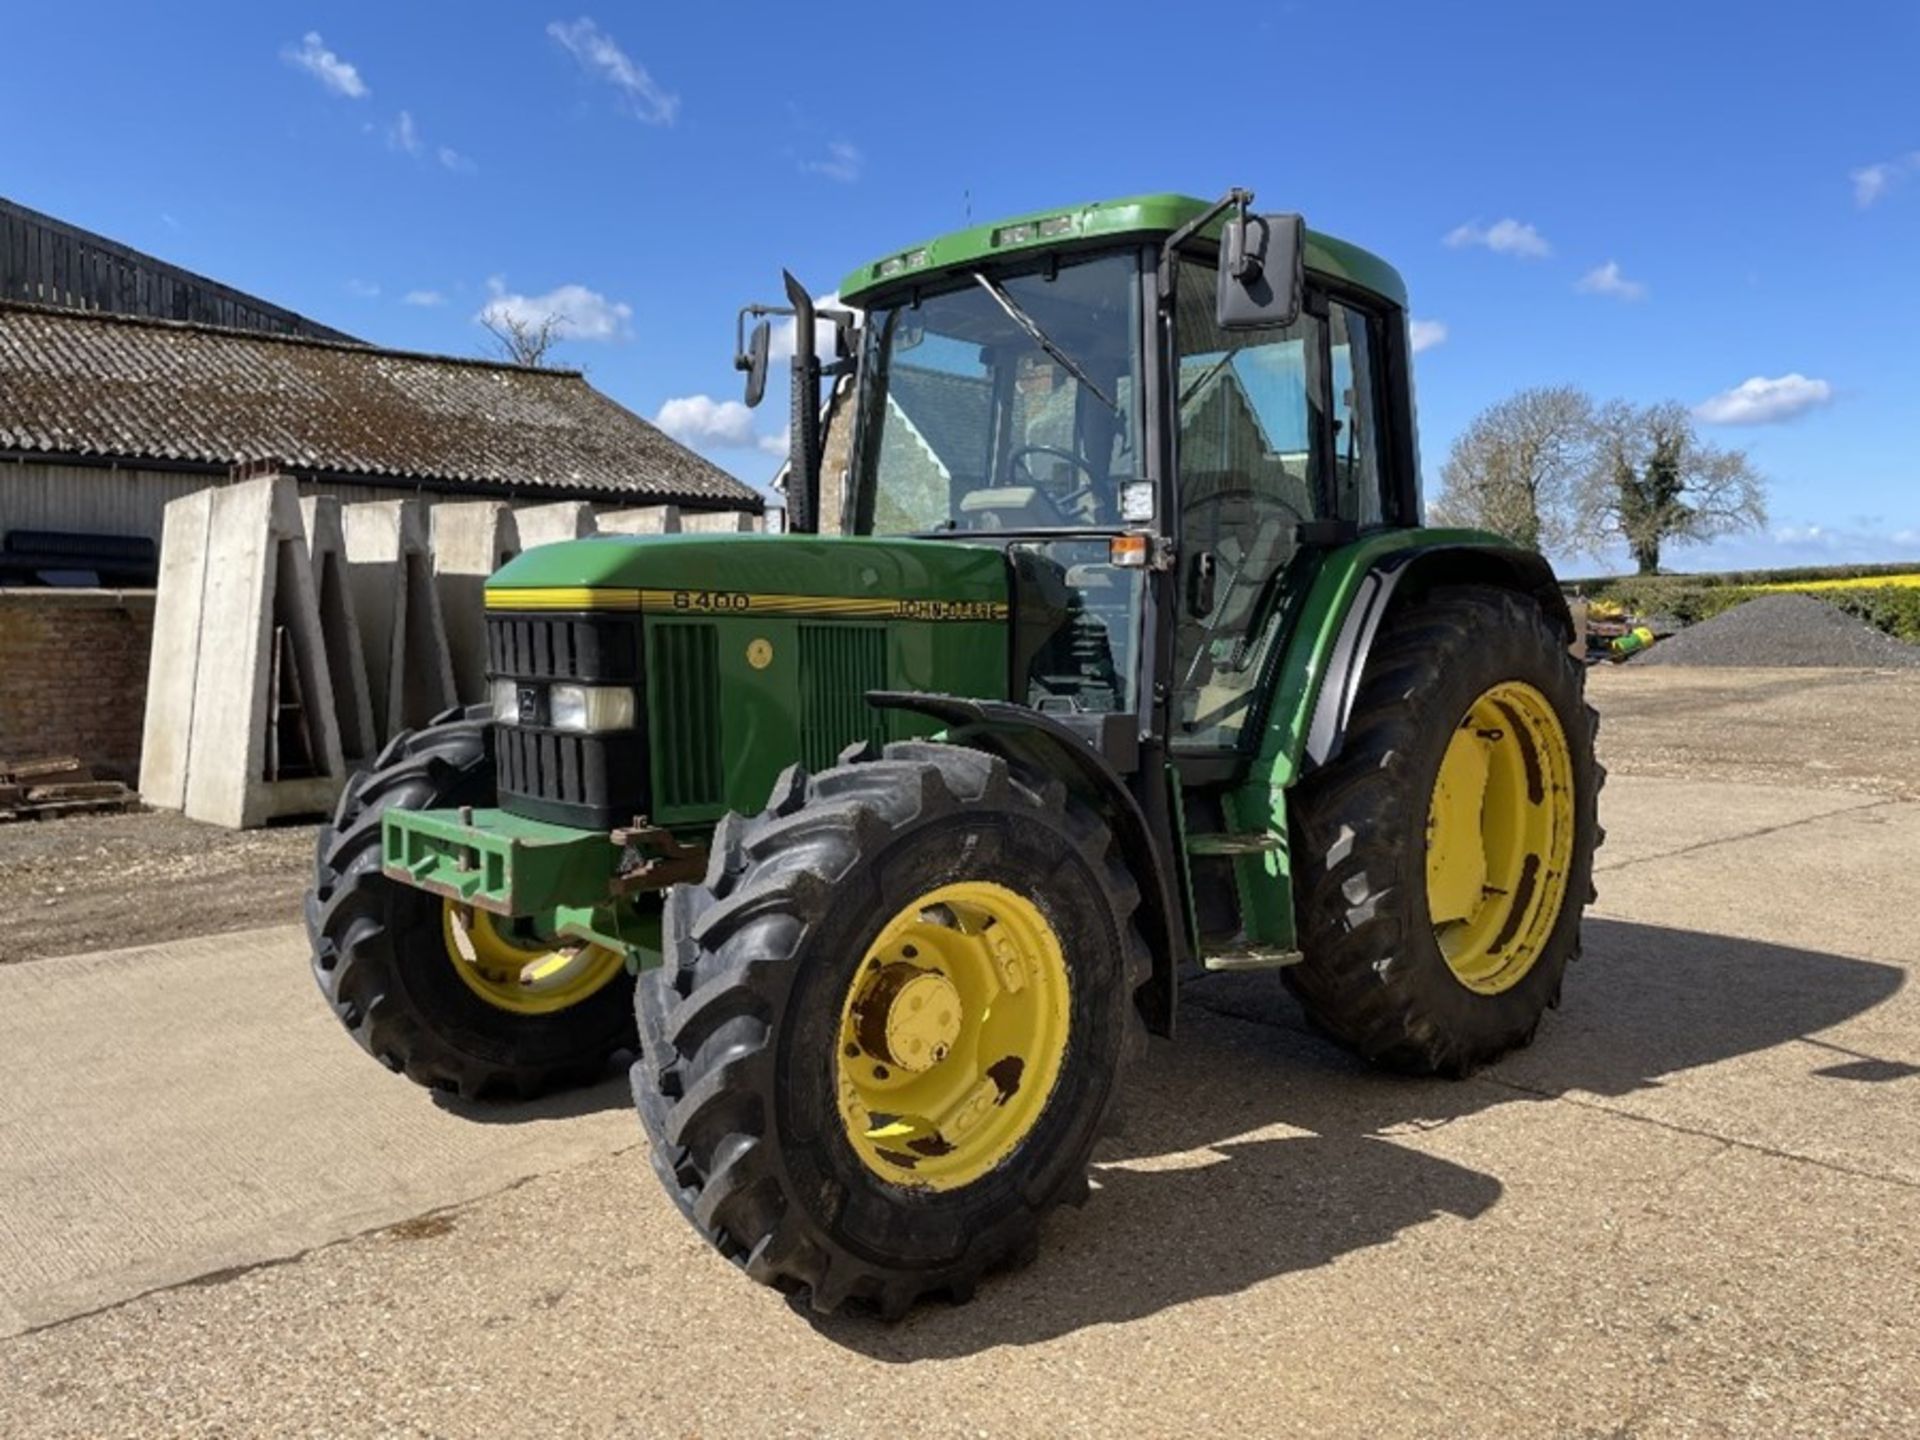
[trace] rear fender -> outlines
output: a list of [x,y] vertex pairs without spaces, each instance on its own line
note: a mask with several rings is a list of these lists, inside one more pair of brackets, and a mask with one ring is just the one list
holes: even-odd
[[1265,831],[1283,847],[1262,855],[1236,858],[1248,936],[1258,943],[1291,947],[1295,940],[1286,792],[1304,775],[1338,755],[1373,645],[1386,615],[1438,585],[1468,583],[1494,585],[1534,596],[1572,636],[1570,616],[1545,559],[1489,533],[1469,530],[1409,529],[1378,531],[1325,554],[1291,620],[1284,651],[1273,678],[1259,748],[1242,779],[1227,798],[1237,830]]
[[1028,769],[1054,775],[1103,817],[1141,891],[1140,919],[1153,959],[1153,978],[1135,997],[1150,1031],[1166,1036],[1172,1033],[1178,963],[1187,946],[1168,847],[1156,843],[1146,813],[1120,773],[1080,735],[1041,712],[1006,702],[945,695],[874,691],[865,698],[877,708],[906,710],[933,717],[948,727],[946,741],[979,749]]
[[1502,544],[1445,542],[1397,550],[1376,559],[1361,576],[1326,659],[1324,674],[1303,738],[1299,773],[1325,764],[1339,753],[1370,652],[1383,619],[1399,604],[1409,603],[1439,585],[1476,584],[1511,590],[1535,599],[1571,640],[1573,631],[1569,609],[1547,561],[1537,553]]

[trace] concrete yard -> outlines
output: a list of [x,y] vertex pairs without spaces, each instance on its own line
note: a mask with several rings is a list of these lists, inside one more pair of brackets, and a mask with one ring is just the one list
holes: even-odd
[[504,1110],[451,1107],[389,1075],[352,1048],[312,990],[299,931],[287,925],[0,967],[7,1081],[0,1108],[0,1435],[1295,1434],[1313,1436],[1905,1436],[1920,1433],[1920,1000],[1911,916],[1920,908],[1920,676],[1626,668],[1599,672],[1608,832],[1584,957],[1532,1048],[1465,1082],[1408,1082],[1370,1073],[1309,1033],[1271,975],[1209,977],[1190,987],[1178,1042],[1154,1044],[1086,1207],[1052,1220],[1036,1265],[987,1283],[970,1306],[922,1305],[902,1325],[813,1317],[746,1281],[698,1241],[658,1189],[618,1078],[585,1095]]

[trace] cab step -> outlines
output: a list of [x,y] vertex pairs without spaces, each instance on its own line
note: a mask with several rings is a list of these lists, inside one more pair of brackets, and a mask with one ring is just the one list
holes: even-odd
[[1268,947],[1249,947],[1209,954],[1202,957],[1205,970],[1216,972],[1234,972],[1279,969],[1301,962],[1304,958],[1301,951]]
[[1287,846],[1284,837],[1273,832],[1263,830],[1258,832],[1190,834],[1187,838],[1186,847],[1189,854],[1197,856],[1235,856],[1283,851]]

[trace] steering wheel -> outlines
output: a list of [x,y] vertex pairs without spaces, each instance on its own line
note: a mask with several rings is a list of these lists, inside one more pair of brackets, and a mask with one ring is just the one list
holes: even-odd
[[[1019,446],[1009,458],[1010,466],[1031,485],[1045,496],[1055,509],[1065,515],[1065,507],[1093,494],[1099,477],[1086,458],[1063,448],[1039,444]],[[1085,477],[1083,482],[1056,496],[1035,476],[1025,463],[1027,456],[1037,454],[1064,461]]]
[[[1294,524],[1306,524],[1308,517],[1275,495],[1256,495],[1248,490],[1217,490],[1188,503],[1181,517],[1181,532],[1193,541],[1197,533],[1207,529],[1220,530],[1216,519],[1208,526],[1201,525],[1197,518],[1211,508],[1239,501],[1245,503],[1256,501],[1265,507],[1281,511],[1280,516],[1254,514],[1254,533],[1260,531],[1260,520],[1283,518]],[[1216,534],[1210,540],[1210,546],[1217,545],[1223,536]]]
[[[1182,518],[1183,533],[1197,545],[1204,538],[1207,553],[1215,553],[1221,540],[1233,535],[1240,540],[1241,555],[1226,577],[1203,621],[1202,646],[1209,642],[1225,619],[1237,589],[1250,578],[1256,578],[1263,587],[1281,572],[1277,567],[1271,573],[1250,577],[1245,574],[1248,564],[1268,558],[1255,554],[1255,548],[1270,537],[1269,526],[1282,523],[1296,528],[1308,518],[1288,503],[1273,496],[1261,497],[1270,508],[1269,514],[1249,516],[1247,525],[1228,529],[1217,518],[1204,525],[1197,519],[1211,509],[1237,502],[1244,504],[1252,497],[1245,489],[1217,490],[1188,504]],[[1243,632],[1235,641],[1235,659],[1244,660],[1245,648],[1254,638]],[[1202,654],[1196,652],[1194,663],[1197,667]],[[1187,682],[1193,677],[1190,666]]]

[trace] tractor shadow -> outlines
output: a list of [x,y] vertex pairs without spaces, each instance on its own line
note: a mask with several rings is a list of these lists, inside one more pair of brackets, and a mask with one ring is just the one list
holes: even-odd
[[[527,1101],[470,1100],[438,1091],[432,1093],[432,1103],[445,1112],[466,1121],[484,1125],[513,1125],[539,1121],[572,1119],[615,1110],[632,1111],[633,1103],[628,1076],[633,1054],[622,1051],[611,1058],[603,1075],[592,1084],[552,1093]],[[637,1118],[634,1123],[635,1137],[640,1134]]]
[[[1501,1178],[1418,1150],[1381,1132],[1429,1129],[1509,1103],[1547,1101],[1573,1090],[1618,1097],[1663,1084],[1662,1078],[1809,1037],[1875,1007],[1901,987],[1905,972],[1894,966],[1716,935],[1590,918],[1584,959],[1568,979],[1568,1006],[1543,1023],[1537,1044],[1468,1081],[1414,1081],[1374,1072],[1311,1031],[1273,976],[1207,976],[1191,983],[1184,995],[1179,1042],[1155,1042],[1130,1091],[1120,1134],[1098,1153],[1092,1199],[1049,1220],[1035,1266],[986,1281],[973,1304],[924,1303],[892,1327],[860,1314],[821,1318],[797,1306],[823,1338],[879,1360],[900,1363],[1045,1341],[1091,1326],[1129,1322],[1199,1298],[1229,1294],[1381,1244],[1442,1215],[1472,1222],[1502,1199]],[[1805,1067],[1809,1085],[1909,1081],[1916,1067],[1813,1041]],[[1302,1133],[1267,1136],[1273,1125]]]

